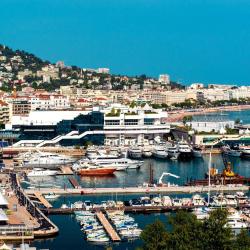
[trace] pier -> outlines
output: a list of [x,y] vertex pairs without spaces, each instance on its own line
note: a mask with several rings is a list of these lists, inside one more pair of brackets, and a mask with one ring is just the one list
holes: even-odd
[[[206,193],[209,191],[209,186],[157,186],[155,187],[140,187],[108,188],[76,188],[72,189],[54,188],[40,188],[39,191],[42,194],[54,193],[60,195],[86,195],[119,194],[158,194],[163,193],[167,194],[176,193],[186,193],[184,194],[193,193]],[[244,185],[214,185],[210,187],[211,192],[235,192],[240,191],[247,192],[249,189],[249,187]],[[38,190],[32,190],[26,189],[25,192],[27,194],[33,194]]]
[[110,223],[105,216],[102,211],[98,211],[97,213],[96,211],[96,215],[98,219],[105,229],[106,231],[109,235],[112,241],[121,241],[121,239],[117,233],[111,225]]
[[71,177],[67,179],[70,181],[68,182],[70,182],[74,189],[78,189],[81,188],[80,184],[78,182],[75,178]]
[[[156,205],[146,206],[140,205],[142,206],[124,206],[119,209],[122,210],[127,213],[157,213],[172,212],[176,211],[181,210],[191,211],[196,208],[204,207],[206,205],[191,205],[171,206],[158,206]],[[82,208],[49,208],[51,209],[46,209],[42,210],[47,214],[54,215],[59,215],[74,214],[74,211],[82,211],[86,209]],[[111,208],[107,209],[101,208],[90,208],[89,211],[96,212],[102,211],[103,213],[107,211],[113,211],[118,209],[116,208]],[[250,204],[246,204],[244,205],[239,205],[235,208],[243,209],[244,208],[249,208]],[[250,222],[250,219],[247,220]]]
[[35,193],[34,191],[34,196],[47,208],[52,208],[53,207],[43,196],[40,192],[36,191]]

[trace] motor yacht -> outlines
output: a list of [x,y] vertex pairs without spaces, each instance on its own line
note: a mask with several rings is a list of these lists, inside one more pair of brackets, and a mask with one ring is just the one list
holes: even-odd
[[137,169],[141,167],[144,161],[132,160],[128,158],[123,157],[117,158],[107,158],[103,157],[103,158],[92,159],[92,162],[100,165],[104,167],[107,166],[116,168],[117,171],[120,171],[128,169]]
[[225,195],[226,202],[228,206],[231,206],[236,207],[237,205],[237,200],[235,196],[236,195],[231,195],[227,194],[229,195]]
[[238,203],[240,205],[248,204],[248,196],[243,193],[245,192],[236,192],[236,196],[235,196]]
[[239,146],[239,150],[241,153],[241,157],[244,158],[250,158],[250,146]]
[[54,170],[47,170],[49,169],[45,170],[40,168],[36,168],[34,169],[26,175],[28,176],[26,177],[40,177],[49,176],[53,176],[57,175],[58,171]]
[[237,219],[231,218],[233,219],[228,219],[227,224],[226,222],[226,226],[230,227],[232,229],[244,229],[248,228],[248,225],[245,221],[244,223],[241,219]]
[[98,176],[113,175],[116,170],[116,168],[107,166],[104,167],[98,164],[90,163],[91,162],[87,162],[83,163],[80,163],[79,166],[79,170],[76,172],[80,175],[85,176]]
[[199,195],[200,194],[196,194],[192,196],[192,202],[194,206],[203,206],[205,202],[204,198]]
[[169,158],[174,159],[178,159],[178,158],[180,154],[180,153],[176,145],[174,146],[167,147],[167,151]]
[[218,194],[220,195],[216,195],[212,197],[212,200],[211,205],[215,207],[226,207],[227,205],[227,201],[223,194]]
[[194,157],[198,158],[202,158],[203,157],[202,152],[202,151],[201,147],[195,145],[194,147],[193,145],[192,152]]
[[180,154],[180,157],[183,158],[191,158],[193,154],[192,153],[192,149],[186,142],[182,140],[183,141],[178,142],[177,145],[178,150]]
[[209,212],[206,208],[200,207],[199,208],[195,208],[192,212],[196,217],[198,220],[204,220],[208,218],[209,218]]
[[143,157],[146,157],[147,158],[152,156],[152,148],[149,146],[145,146],[143,149],[142,153]]
[[166,150],[165,146],[161,145],[156,145],[153,150],[153,156],[157,158],[164,159],[166,159],[168,155],[167,151]]
[[242,153],[239,149],[238,147],[231,148],[229,145],[226,145],[222,147],[222,153],[229,156],[234,157],[240,157]]
[[172,201],[170,197],[168,196],[163,196],[162,199],[162,204],[165,206],[172,206]]
[[75,160],[72,158],[67,156],[51,153],[38,152],[33,154],[28,158],[24,158],[23,163],[22,161],[22,166],[27,167],[34,167],[51,168],[59,167],[60,166],[73,163]]
[[135,146],[133,146],[129,148],[128,151],[128,156],[133,159],[141,159],[142,157],[142,151],[139,147]]
[[182,206],[182,199],[177,198],[173,198],[175,199],[172,199],[172,205],[178,207]]
[[52,200],[56,199],[60,197],[61,196],[54,193],[50,193],[45,195],[44,194],[44,198],[48,200]]

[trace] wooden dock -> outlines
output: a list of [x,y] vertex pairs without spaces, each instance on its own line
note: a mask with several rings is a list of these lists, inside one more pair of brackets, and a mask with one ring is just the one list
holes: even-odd
[[108,221],[106,217],[103,213],[104,212],[98,211],[96,214],[97,217],[101,224],[102,224],[106,231],[109,235],[112,241],[121,241],[121,239],[117,233],[111,225],[109,221]]
[[78,189],[81,188],[80,184],[78,182],[75,178],[71,177],[67,179],[70,181],[68,182],[70,182],[74,189]]
[[37,192],[34,192],[35,197],[47,208],[52,208],[53,207],[43,196],[41,192],[35,191]]
[[59,173],[57,174],[59,175],[73,175],[74,174],[70,166],[63,166],[60,168],[61,172]]

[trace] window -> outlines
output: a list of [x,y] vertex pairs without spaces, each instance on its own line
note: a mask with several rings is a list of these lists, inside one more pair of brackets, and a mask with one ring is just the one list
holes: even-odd
[[105,123],[105,125],[120,125],[120,121],[118,120],[106,120]]
[[138,119],[125,119],[125,125],[138,125]]
[[145,118],[144,121],[144,125],[153,125],[154,123],[154,119],[150,118]]

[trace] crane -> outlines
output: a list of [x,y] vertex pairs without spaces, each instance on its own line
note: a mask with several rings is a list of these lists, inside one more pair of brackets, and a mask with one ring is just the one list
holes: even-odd
[[158,183],[161,185],[162,184],[162,180],[164,176],[171,176],[175,178],[180,178],[180,176],[177,176],[177,175],[166,172],[163,172],[160,178],[159,179]]

